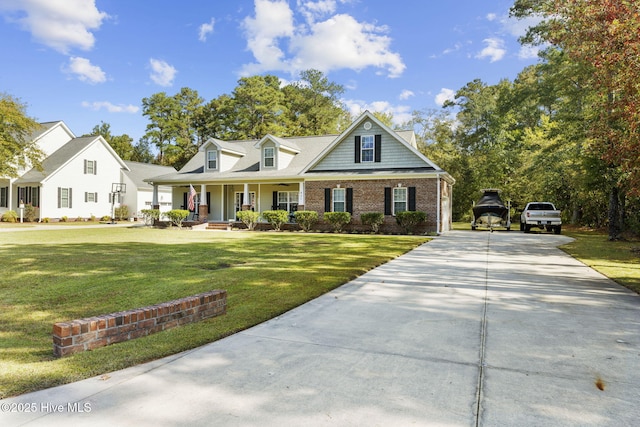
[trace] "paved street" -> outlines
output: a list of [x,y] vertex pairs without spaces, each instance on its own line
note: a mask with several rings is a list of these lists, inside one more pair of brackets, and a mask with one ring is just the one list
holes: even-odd
[[[636,426],[640,419],[640,297],[611,281],[555,248],[571,239],[561,235],[510,232],[452,231],[360,277],[338,289],[266,323],[192,351],[97,378],[1,401],[0,426],[195,426],[562,426]],[[8,412],[4,409],[22,404],[36,409],[30,413]]]

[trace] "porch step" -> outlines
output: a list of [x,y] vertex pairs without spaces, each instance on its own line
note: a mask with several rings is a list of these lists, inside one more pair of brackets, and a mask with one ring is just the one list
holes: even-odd
[[206,229],[209,230],[227,230],[229,225],[229,222],[208,222]]

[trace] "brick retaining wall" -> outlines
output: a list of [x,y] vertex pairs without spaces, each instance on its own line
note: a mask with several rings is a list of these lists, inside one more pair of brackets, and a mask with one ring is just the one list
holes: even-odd
[[221,315],[226,313],[226,290],[211,291],[147,307],[66,322],[55,323],[53,327],[53,351],[55,356],[60,357],[144,336],[178,326]]

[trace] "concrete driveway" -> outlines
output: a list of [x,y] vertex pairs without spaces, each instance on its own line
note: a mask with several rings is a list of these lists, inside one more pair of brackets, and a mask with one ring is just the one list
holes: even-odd
[[570,241],[564,235],[454,231],[438,238],[285,315],[212,344],[168,358],[96,378],[0,401],[0,425],[59,426],[89,425],[94,426],[476,426],[637,426],[640,420],[640,297],[564,254],[556,246]]

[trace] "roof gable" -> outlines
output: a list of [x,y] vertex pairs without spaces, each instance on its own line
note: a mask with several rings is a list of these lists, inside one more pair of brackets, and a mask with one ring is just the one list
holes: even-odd
[[[441,169],[417,150],[414,145],[415,137],[412,132],[403,131],[401,135],[380,122],[370,111],[366,111],[357,119],[337,138],[304,169],[303,173],[311,172],[373,170],[416,169],[428,169],[434,171],[441,171]],[[368,145],[369,151],[365,157],[362,151],[362,144],[366,136],[368,142],[376,145]]]
[[114,157],[123,169],[128,170],[127,166],[102,136],[90,136],[86,137],[81,137],[72,139],[42,161],[40,169],[33,168],[19,178],[17,182],[44,182],[63,168],[74,159],[79,156],[90,147],[95,144],[100,144]]

